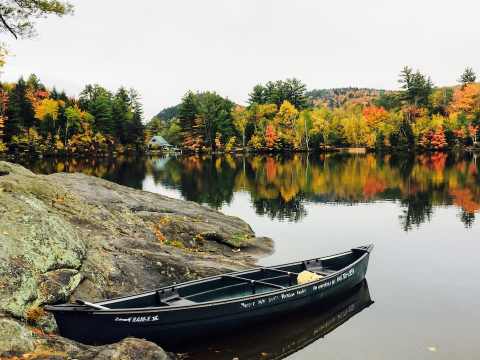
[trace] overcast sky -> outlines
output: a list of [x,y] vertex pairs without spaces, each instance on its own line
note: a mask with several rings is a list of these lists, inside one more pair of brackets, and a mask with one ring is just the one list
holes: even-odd
[[87,83],[98,83],[113,90],[122,85],[136,88],[142,96],[147,119],[164,107],[177,104],[186,90],[213,90],[239,103],[245,102],[252,87],[259,82],[296,77],[306,83],[309,88],[324,88],[350,86],[394,89],[398,87],[398,73],[405,64],[430,74],[436,85],[453,84],[467,65],[480,72],[480,3],[476,0],[395,0],[337,0],[331,1],[309,0],[138,0],[134,1],[108,0],[73,0],[76,10],[74,17],[42,19],[38,26],[39,36],[32,40],[15,41],[2,35],[14,56],[9,58],[2,77],[4,81],[16,80],[21,75],[36,73],[46,85],[66,90],[69,95],[77,95]]

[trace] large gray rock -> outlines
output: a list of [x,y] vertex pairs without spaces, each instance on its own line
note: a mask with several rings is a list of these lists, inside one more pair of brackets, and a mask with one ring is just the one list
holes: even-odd
[[168,360],[172,357],[156,344],[144,340],[132,338],[128,338],[114,344],[96,347],[84,345],[58,336],[48,335],[30,328],[19,322],[8,318],[0,318],[0,359],[40,359],[65,360],[70,359],[85,360],[89,359],[100,360],[135,360],[139,359],[152,360]]
[[35,347],[35,342],[30,331],[27,330],[25,326],[14,320],[6,318],[0,318],[0,358],[8,356],[13,356],[19,354],[24,354],[33,351]]
[[[0,161],[0,313],[25,321],[48,332],[56,330],[53,318],[42,310],[43,305],[82,298],[93,300],[138,292],[177,282],[252,266],[258,257],[272,252],[271,239],[256,237],[250,227],[242,220],[196,204],[121,186],[101,179],[80,174],[57,174],[46,176],[36,175],[21,166]],[[9,346],[6,333],[0,333],[0,353]],[[122,350],[121,345],[103,350],[113,352]],[[29,349],[28,342],[23,342],[16,347]]]
[[84,359],[105,360],[135,360],[139,359],[154,360],[167,360],[171,357],[155,344],[147,341],[133,338],[127,338],[118,343],[111,345],[102,347],[88,351],[87,353],[79,354],[78,359],[80,360]]
[[[47,179],[37,176],[18,166],[4,163],[0,163],[0,170],[9,175],[0,176],[0,309],[18,317],[24,317],[29,307],[42,305],[47,301],[65,300],[79,283],[80,275],[78,271],[82,265],[87,249],[86,245],[74,228],[62,215],[54,210],[51,203],[61,190],[51,185]],[[49,281],[52,271],[64,273],[56,286],[50,288],[48,294],[43,294],[42,284],[46,285]]]

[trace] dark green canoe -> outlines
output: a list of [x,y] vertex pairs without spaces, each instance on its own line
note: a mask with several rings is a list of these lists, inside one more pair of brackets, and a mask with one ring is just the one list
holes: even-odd
[[[54,313],[61,335],[88,344],[100,344],[114,342],[130,336],[148,339],[166,346],[203,335],[216,333],[243,326],[325,300],[329,301],[353,288],[365,279],[369,258],[373,245],[357,247],[339,254],[275,266],[258,268],[216,276],[157,289],[140,294],[95,303],[67,304],[47,306],[46,310]],[[305,270],[319,274],[323,277],[316,281],[304,284],[297,284],[297,275]]]

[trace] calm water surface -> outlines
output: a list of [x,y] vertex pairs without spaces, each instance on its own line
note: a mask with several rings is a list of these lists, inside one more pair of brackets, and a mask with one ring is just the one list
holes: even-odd
[[272,327],[265,326],[225,340],[219,340],[192,353],[190,358],[219,359],[282,358],[283,354],[292,359],[466,359],[480,359],[480,299],[480,160],[473,155],[465,156],[437,154],[408,157],[333,154],[323,155],[220,157],[119,158],[115,160],[41,160],[25,164],[36,172],[81,171],[129,186],[201,203],[242,218],[250,224],[258,235],[269,236],[275,240],[275,253],[260,262],[267,265],[330,254],[368,243],[375,243],[367,276],[368,287],[331,306],[328,311],[318,314],[312,308],[310,316],[298,315],[296,319],[287,318]]

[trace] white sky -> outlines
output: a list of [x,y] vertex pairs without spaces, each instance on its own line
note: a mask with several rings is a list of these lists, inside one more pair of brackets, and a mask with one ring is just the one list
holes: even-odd
[[406,64],[429,74],[437,85],[453,84],[467,65],[480,72],[480,32],[479,19],[480,3],[476,0],[345,0],[341,1],[301,0],[135,0],[72,0],[77,12],[72,17],[43,19],[38,26],[39,36],[32,40],[15,41],[2,35],[14,56],[9,58],[2,77],[3,81],[14,81],[21,75],[36,73],[46,85],[66,90],[69,95],[77,95],[87,83],[98,83],[112,90],[122,85],[136,88],[142,95],[147,119],[166,106],[176,105],[187,90],[213,90],[239,103],[244,102],[253,86],[259,82],[296,77],[312,88],[324,88],[350,86],[397,89],[398,72]]

